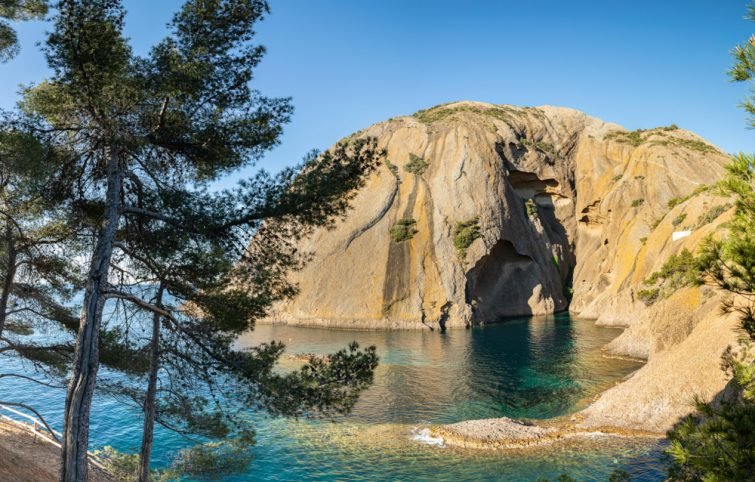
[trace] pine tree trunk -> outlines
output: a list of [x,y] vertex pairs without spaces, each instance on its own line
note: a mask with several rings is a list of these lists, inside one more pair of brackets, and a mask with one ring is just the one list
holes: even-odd
[[6,321],[8,304],[13,285],[16,272],[17,253],[13,235],[11,221],[7,220],[5,237],[7,254],[7,264],[5,272],[5,277],[0,295],[0,338],[3,334]]
[[[161,323],[161,316],[156,313],[153,316],[153,324],[151,341],[150,346],[150,363],[148,381],[148,386],[144,403],[144,418],[143,435],[139,460],[139,465],[138,482],[148,482],[150,475],[150,466],[151,452],[153,444],[154,426],[156,410],[156,395],[157,377],[159,369],[159,355]],[[158,290],[156,300],[156,306],[162,307],[163,286],[161,285]]]
[[115,146],[111,146],[107,166],[107,189],[104,218],[97,237],[88,275],[70,382],[67,391],[64,418],[64,431],[62,445],[62,464],[60,480],[64,482],[81,482],[87,480],[88,466],[87,457],[90,409],[99,365],[99,335],[105,299],[104,292],[108,287],[108,278],[115,236],[121,214],[121,204],[120,199],[123,176],[119,161],[118,151]]

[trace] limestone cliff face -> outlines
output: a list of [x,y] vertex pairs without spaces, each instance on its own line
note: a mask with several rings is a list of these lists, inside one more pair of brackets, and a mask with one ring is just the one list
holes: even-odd
[[683,248],[694,250],[706,236],[717,233],[732,213],[731,201],[704,189],[721,178],[728,156],[693,134],[673,126],[632,132],[570,109],[550,107],[527,108],[465,102],[441,106],[371,126],[355,136],[374,136],[387,152],[387,160],[356,197],[353,210],[332,230],[319,231],[301,247],[313,253],[313,261],[294,277],[301,291],[295,299],[277,306],[271,320],[295,324],[363,328],[440,328],[492,322],[508,316],[546,314],[565,309],[601,324],[627,328],[606,348],[610,354],[649,360],[630,379],[605,392],[573,420],[586,428],[617,427],[662,432],[691,410],[694,394],[711,399],[727,384],[718,362],[724,348],[735,341],[735,317],[720,315],[721,294],[707,287],[684,288],[650,304],[643,281]]
[[[681,244],[671,240],[672,232],[685,226],[671,226],[668,201],[684,197],[721,177],[727,157],[691,132],[669,127],[634,133],[571,109],[551,107],[522,108],[461,101],[374,125],[354,135],[376,137],[388,158],[355,199],[354,208],[335,229],[319,231],[301,247],[313,253],[313,261],[294,276],[301,293],[292,300],[277,306],[271,319],[294,324],[371,328],[439,328],[491,322],[508,316],[548,314],[570,308],[576,314],[612,324],[630,325],[647,307],[635,298],[642,280]],[[646,354],[648,346],[641,346],[635,354]]]

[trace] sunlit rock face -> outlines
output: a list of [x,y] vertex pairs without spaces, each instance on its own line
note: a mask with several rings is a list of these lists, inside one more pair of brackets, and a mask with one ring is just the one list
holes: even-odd
[[[728,158],[691,132],[665,127],[636,134],[571,109],[551,107],[523,108],[462,101],[379,123],[353,135],[376,137],[388,160],[370,178],[353,203],[353,208],[334,229],[318,231],[300,247],[314,254],[311,262],[293,277],[301,292],[294,299],[276,306],[270,320],[294,324],[372,328],[441,328],[491,322],[509,316],[546,314],[566,310],[610,324],[630,325],[646,307],[635,296],[643,279],[676,250],[675,244],[695,238],[695,234],[680,241],[672,241],[672,232],[689,228],[670,224],[668,203],[720,178]],[[686,214],[691,223],[706,209],[702,204]]]

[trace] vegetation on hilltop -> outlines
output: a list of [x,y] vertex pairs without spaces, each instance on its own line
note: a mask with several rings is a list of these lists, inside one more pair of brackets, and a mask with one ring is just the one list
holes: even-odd
[[720,151],[711,145],[699,139],[688,139],[673,135],[668,135],[667,132],[678,130],[677,125],[673,124],[669,126],[650,129],[639,129],[631,131],[614,130],[605,135],[605,140],[614,140],[620,143],[628,144],[635,147],[645,144],[650,146],[657,145],[672,147],[678,147],[703,153],[719,153]]
[[455,105],[447,104],[444,104],[430,108],[418,111],[412,116],[424,124],[430,124],[444,120],[452,116],[463,113],[470,113],[477,114],[493,118],[511,124],[524,113],[519,110],[508,106],[491,106],[471,104],[459,104]]

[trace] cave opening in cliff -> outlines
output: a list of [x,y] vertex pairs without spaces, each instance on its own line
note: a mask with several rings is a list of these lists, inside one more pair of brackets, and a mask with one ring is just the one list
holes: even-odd
[[472,307],[474,323],[489,323],[505,317],[533,314],[529,301],[541,281],[537,264],[530,256],[520,254],[510,241],[502,239],[497,242],[487,255],[483,256],[467,274],[467,281],[465,293],[466,302]]

